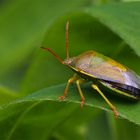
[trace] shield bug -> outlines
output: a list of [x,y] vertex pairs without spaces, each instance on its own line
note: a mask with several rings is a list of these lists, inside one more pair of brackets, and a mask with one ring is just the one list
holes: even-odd
[[69,79],[67,83],[66,87],[64,91],[64,95],[59,97],[59,99],[64,100],[68,92],[69,86],[74,82],[76,82],[77,87],[81,97],[81,106],[85,105],[84,104],[85,99],[82,91],[80,85],[81,84],[88,81],[92,81],[91,87],[99,93],[112,110],[115,116],[117,117],[118,113],[115,106],[111,103],[103,93],[100,88],[103,87],[114,92],[116,95],[120,95],[128,98],[136,100],[140,98],[140,77],[130,69],[123,65],[110,58],[99,53],[94,51],[91,51],[85,52],[77,56],[71,58],[69,57],[68,46],[68,30],[69,22],[67,22],[66,25],[66,58],[64,61],[54,53],[51,49],[43,47],[40,47],[43,49],[48,51],[57,58],[60,62],[61,63],[65,65],[75,72],[74,76]]

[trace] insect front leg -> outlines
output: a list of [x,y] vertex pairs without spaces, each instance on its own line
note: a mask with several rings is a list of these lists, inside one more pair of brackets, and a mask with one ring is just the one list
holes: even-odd
[[64,91],[64,95],[59,97],[60,100],[64,100],[67,95],[69,87],[77,78],[77,75],[75,74],[74,73],[73,77],[70,78],[67,83],[66,87]]
[[85,82],[86,81],[82,79],[78,79],[77,81],[76,79],[76,84],[80,95],[81,97],[81,107],[83,107],[85,99],[83,93],[81,89],[80,84]]
[[112,110],[116,118],[117,117],[118,117],[119,114],[118,113],[115,107],[107,98],[103,93],[98,87],[98,86],[94,84],[90,85],[92,86],[92,88],[96,90],[103,98]]

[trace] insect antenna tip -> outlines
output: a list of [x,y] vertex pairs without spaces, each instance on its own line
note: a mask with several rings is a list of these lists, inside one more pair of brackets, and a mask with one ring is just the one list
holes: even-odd
[[42,49],[50,52],[59,62],[63,64],[63,63],[62,59],[58,56],[49,48],[47,48],[42,46],[39,48],[43,48]]

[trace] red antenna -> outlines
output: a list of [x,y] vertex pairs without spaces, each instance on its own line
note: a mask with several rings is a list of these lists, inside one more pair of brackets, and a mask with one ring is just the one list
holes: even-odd
[[[70,58],[69,57],[68,44],[68,31],[69,25],[69,21],[67,21],[66,26],[66,59]],[[63,60],[59,57],[49,48],[41,47],[42,49],[50,52],[60,63],[64,64]]]
[[46,50],[50,52],[59,62],[63,64],[63,63],[62,59],[55,54],[50,48],[40,47],[44,50]]
[[67,21],[66,26],[66,59],[70,58],[69,57],[68,42],[68,33],[69,25],[69,21]]

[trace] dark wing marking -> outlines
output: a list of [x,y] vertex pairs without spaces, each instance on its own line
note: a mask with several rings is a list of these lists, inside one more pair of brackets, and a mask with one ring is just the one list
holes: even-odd
[[139,89],[135,87],[123,84],[113,82],[109,81],[101,80],[103,83],[107,83],[108,84],[112,87],[124,92],[128,93],[128,94],[138,98],[140,98],[140,89]]

